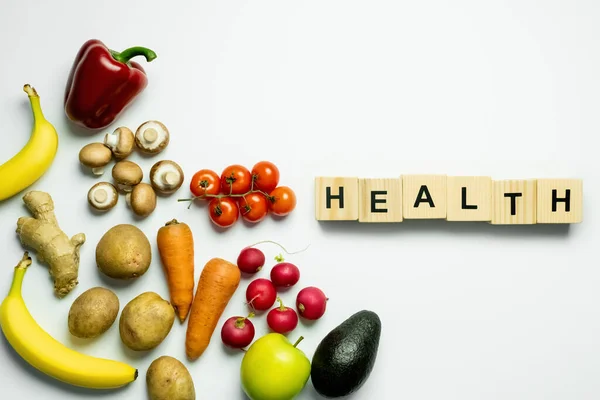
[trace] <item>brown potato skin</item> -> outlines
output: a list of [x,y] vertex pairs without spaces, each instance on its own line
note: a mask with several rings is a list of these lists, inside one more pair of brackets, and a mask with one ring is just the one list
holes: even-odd
[[119,224],[109,229],[101,238],[96,247],[96,263],[101,272],[110,277],[116,279],[133,279],[142,276],[148,269],[151,263],[152,258],[150,242],[147,237],[140,229],[133,225],[129,224]]
[[133,299],[125,306],[121,314],[119,325],[120,336],[123,344],[132,350],[137,351],[143,351],[150,350],[158,346],[168,335],[173,325],[175,318],[175,312],[171,304],[154,292],[144,292]]
[[108,289],[101,287],[95,287],[87,290],[77,297],[70,308],[68,316],[68,327],[71,334],[75,337],[87,339],[98,337],[109,329],[116,320],[120,307],[119,300],[115,293]]
[[161,356],[152,362],[148,369],[146,377],[146,382],[149,398],[151,400],[195,400],[196,398],[194,383],[188,370],[183,363],[173,357],[167,356]]

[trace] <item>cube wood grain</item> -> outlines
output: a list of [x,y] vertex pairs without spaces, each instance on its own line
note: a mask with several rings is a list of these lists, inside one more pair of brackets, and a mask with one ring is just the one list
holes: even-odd
[[492,183],[493,192],[492,213],[492,218],[491,223],[497,225],[521,225],[536,224],[537,220],[537,186],[535,178],[528,180],[494,180]]
[[358,177],[318,177],[315,179],[316,213],[316,219],[324,221],[354,221],[358,220],[359,208],[359,202]]
[[579,179],[537,179],[537,223],[552,224],[563,224],[578,223],[582,222],[583,216],[583,182]]
[[390,178],[386,179],[359,179],[359,222],[366,223],[381,223],[402,222],[402,180],[399,178]]
[[446,219],[449,221],[478,221],[489,222],[492,218],[492,178],[484,176],[449,176],[447,179],[447,215]]
[[447,175],[402,175],[403,207],[403,219],[446,219],[447,185]]

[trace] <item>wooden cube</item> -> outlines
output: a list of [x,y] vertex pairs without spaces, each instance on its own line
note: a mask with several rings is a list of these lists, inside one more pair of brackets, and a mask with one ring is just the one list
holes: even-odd
[[491,223],[499,225],[515,225],[536,224],[537,217],[536,212],[537,197],[536,184],[536,180],[494,180],[492,184],[493,189],[492,218]]
[[334,221],[351,220],[358,220],[359,197],[358,182],[358,178],[354,177],[317,177],[315,181],[316,211],[316,219],[325,221],[330,220]]
[[582,222],[583,212],[583,182],[579,179],[537,179],[537,223],[548,223],[561,224],[578,223]]
[[446,187],[447,178],[446,175],[402,175],[403,189],[403,219],[442,219],[446,218],[446,202],[447,198]]
[[359,179],[359,222],[370,223],[403,222],[402,213],[402,181],[399,177],[394,179]]
[[447,215],[446,219],[449,221],[482,221],[489,222],[492,218],[492,178],[481,176],[452,176],[447,178]]

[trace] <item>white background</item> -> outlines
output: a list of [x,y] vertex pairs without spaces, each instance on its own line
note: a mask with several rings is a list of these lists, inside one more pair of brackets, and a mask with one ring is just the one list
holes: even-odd
[[[55,300],[46,267],[35,262],[24,282],[24,299],[39,324],[60,341],[87,354],[124,360],[139,367],[140,379],[117,393],[77,390],[44,377],[23,363],[2,339],[0,347],[0,386],[6,399],[144,399],[146,370],[151,361],[164,353],[184,360],[185,326],[175,324],[170,335],[155,351],[134,355],[121,346],[117,323],[99,339],[88,343],[68,336],[67,313],[75,297],[92,286],[104,285],[116,291],[123,305],[146,289],[169,296],[155,248],[155,232],[172,217],[191,224],[196,240],[196,277],[209,257],[222,257],[234,261],[241,248],[259,240],[276,240],[293,251],[311,245],[306,252],[286,258],[302,268],[301,283],[282,298],[291,304],[301,286],[320,286],[330,298],[326,316],[311,327],[300,325],[291,337],[306,336],[300,347],[310,356],[326,333],[361,308],[376,311],[384,322],[380,351],[372,376],[354,399],[467,400],[586,400],[600,397],[600,320],[598,316],[600,272],[594,257],[597,253],[598,144],[600,97],[600,3],[594,0],[314,1],[236,1],[168,2],[162,1],[44,2],[4,0],[0,6],[0,119],[2,126],[0,160],[6,160],[27,142],[31,125],[30,107],[21,86],[29,82],[39,91],[44,112],[60,133],[60,148],[51,170],[32,188],[51,192],[61,227],[70,235],[83,231],[88,237],[81,250],[80,285],[68,298]],[[135,103],[108,131],[122,125],[134,129],[146,119],[160,119],[172,131],[171,145],[157,158],[132,157],[147,173],[154,162],[167,157],[180,163],[188,178],[201,167],[219,171],[233,163],[250,166],[265,158],[279,165],[282,184],[291,186],[299,196],[296,212],[280,222],[270,218],[253,229],[241,223],[223,233],[212,228],[206,209],[175,202],[188,194],[189,178],[177,195],[160,199],[155,213],[143,221],[135,220],[123,201],[107,215],[91,214],[86,201],[87,189],[99,181],[80,169],[77,154],[82,145],[101,140],[102,134],[88,135],[72,128],[64,117],[62,102],[66,78],[77,49],[88,38],[98,38],[117,51],[137,44],[155,49],[159,57],[149,64],[140,59],[149,76],[149,87]],[[505,227],[437,221],[414,221],[388,226],[316,222],[314,216],[314,176],[394,177],[404,173],[438,173],[506,178],[576,177],[584,179],[584,224],[570,226]],[[155,259],[146,275],[134,282],[117,286],[101,278],[94,263],[95,245],[106,230],[119,223],[135,223],[150,237]],[[200,399],[243,399],[238,379],[241,355],[224,352],[217,332],[207,352],[195,363],[188,363]],[[0,252],[3,264],[0,292],[8,291],[12,270],[23,251],[15,233],[17,217],[27,214],[19,195],[0,205]],[[245,280],[221,319],[244,312]],[[318,399],[309,383],[299,399]],[[266,332],[265,317],[255,319],[259,336]],[[262,246],[271,264],[278,248]]]

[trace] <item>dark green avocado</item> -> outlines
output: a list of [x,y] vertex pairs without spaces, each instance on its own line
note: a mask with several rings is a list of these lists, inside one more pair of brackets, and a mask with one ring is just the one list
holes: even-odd
[[342,397],[356,392],[367,380],[374,366],[377,355],[381,332],[381,320],[375,312],[363,310],[354,314],[331,331],[319,344],[313,356],[311,370],[311,381],[316,391],[322,396],[330,398]]

